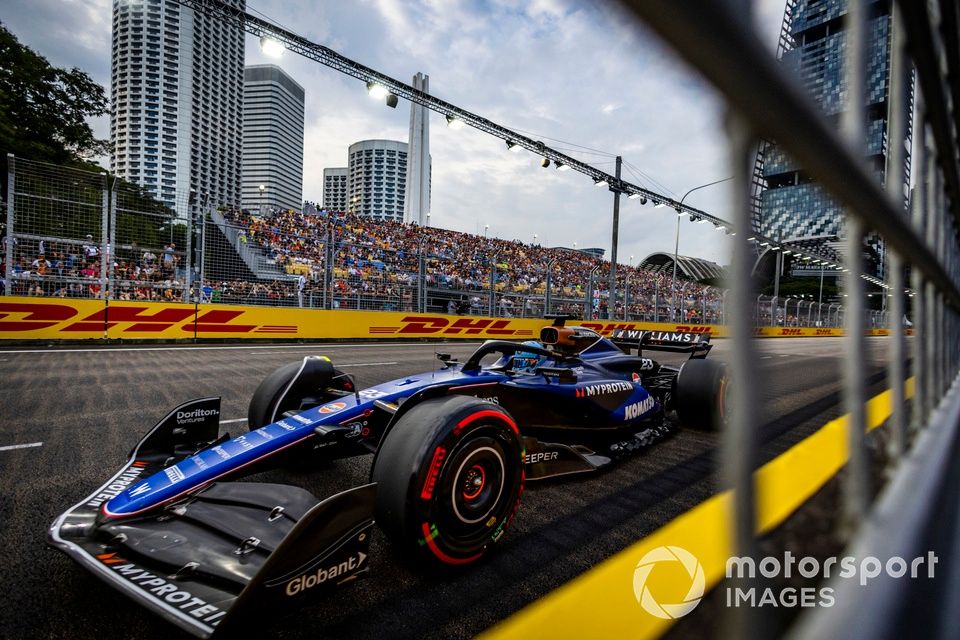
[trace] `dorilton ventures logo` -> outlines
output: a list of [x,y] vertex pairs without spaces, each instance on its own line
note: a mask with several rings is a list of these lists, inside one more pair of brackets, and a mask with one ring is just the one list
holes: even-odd
[[[705,578],[703,569],[697,558],[685,549],[675,546],[662,546],[651,550],[641,558],[635,569],[633,579],[634,594],[641,607],[650,614],[663,619],[673,619],[683,617],[696,608],[703,596],[705,587]],[[665,602],[659,601],[669,594],[680,594],[685,588],[685,594],[679,602]]]

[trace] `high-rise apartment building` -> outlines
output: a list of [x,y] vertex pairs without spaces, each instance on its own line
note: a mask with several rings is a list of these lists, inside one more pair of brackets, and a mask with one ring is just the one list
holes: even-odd
[[[796,73],[809,93],[831,121],[838,122],[845,107],[846,84],[843,72],[845,48],[847,0],[796,0],[788,3],[789,48],[782,52],[782,61]],[[809,245],[837,246],[843,223],[842,208],[821,189],[796,162],[773,143],[763,150],[763,174],[767,187],[761,196],[759,216],[754,222],[755,231],[779,240],[805,241]],[[890,67],[890,1],[879,0],[869,3],[867,68],[866,72],[867,160],[881,181],[886,173],[887,125],[887,107]],[[882,263],[882,247],[878,238],[872,237],[868,243],[874,251],[877,265]]]
[[[244,56],[244,35],[240,27],[200,14],[171,0],[113,0],[111,95],[111,116],[112,170],[120,177],[143,186],[150,194],[186,216],[189,201],[214,205],[239,202],[241,159],[241,104]],[[246,0],[226,0],[230,4],[244,8]]]
[[323,208],[328,211],[343,212],[347,212],[348,168],[343,167],[341,168],[330,168],[324,169],[323,176]]
[[255,209],[261,206],[300,210],[302,206],[305,90],[277,65],[255,65],[244,68],[243,101],[242,193],[241,203],[244,208]]
[[352,144],[348,151],[348,195],[347,210],[351,213],[376,218],[404,221],[404,196],[407,167],[408,143],[388,140],[366,140]]

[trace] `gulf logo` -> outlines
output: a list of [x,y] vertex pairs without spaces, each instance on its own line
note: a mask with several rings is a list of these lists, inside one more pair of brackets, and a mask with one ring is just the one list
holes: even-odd
[[339,412],[346,408],[346,404],[342,402],[335,402],[323,406],[318,410],[322,414],[330,414]]

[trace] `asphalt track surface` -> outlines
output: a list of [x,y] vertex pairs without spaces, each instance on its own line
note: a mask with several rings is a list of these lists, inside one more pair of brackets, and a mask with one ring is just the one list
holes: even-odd
[[[46,530],[57,515],[90,493],[124,463],[132,444],[171,408],[189,398],[222,395],[222,420],[244,419],[249,398],[261,379],[277,367],[311,353],[325,354],[365,386],[436,367],[436,350],[464,356],[476,345],[282,345],[255,347],[94,347],[0,350],[0,638],[179,638],[188,636],[120,594],[45,544]],[[260,636],[275,638],[467,638],[479,633],[648,534],[717,491],[716,466],[718,435],[686,430],[602,473],[565,480],[530,483],[514,525],[493,555],[480,564],[445,575],[428,575],[407,563],[378,530],[372,538],[370,576],[284,619],[262,614]],[[769,459],[840,414],[842,345],[839,339],[794,339],[760,341],[759,371],[764,381],[764,458]],[[301,485],[321,498],[368,480],[370,456],[334,462],[311,472],[271,471],[253,479]],[[884,338],[868,338],[867,371],[873,393],[883,388],[882,365],[887,343]],[[246,429],[243,420],[222,425],[234,435]],[[730,343],[718,341],[712,357],[724,358]]]

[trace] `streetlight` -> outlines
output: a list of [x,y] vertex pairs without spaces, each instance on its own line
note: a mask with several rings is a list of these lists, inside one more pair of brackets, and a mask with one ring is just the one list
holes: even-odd
[[487,238],[488,234],[489,226],[490,226],[489,224],[485,224],[484,231],[484,237]]
[[259,185],[260,203],[260,214],[264,216],[264,206],[263,201],[266,188],[264,184]]
[[533,236],[533,245],[535,245],[537,244],[538,234],[534,233]]
[[[676,305],[676,279],[678,255],[680,225],[680,221],[683,214],[682,206],[685,198],[693,192],[713,185],[732,180],[735,176],[730,177],[697,186],[687,191],[682,197],[676,209],[678,214],[677,219],[675,242],[675,246],[671,290],[671,321],[675,321]],[[659,203],[657,207],[661,206],[664,203]]]

